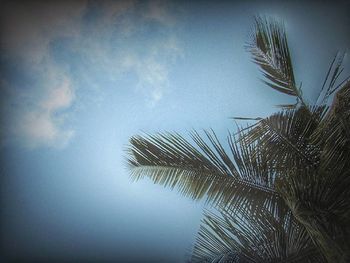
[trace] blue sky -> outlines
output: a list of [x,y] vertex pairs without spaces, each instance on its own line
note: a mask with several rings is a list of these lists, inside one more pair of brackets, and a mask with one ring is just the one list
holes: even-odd
[[[255,14],[273,15],[285,21],[298,84],[302,80],[305,95],[309,103],[313,101],[321,85],[329,64],[336,52],[348,50],[350,42],[350,19],[346,13],[346,0],[337,4],[312,2],[274,1],[261,3],[257,1],[222,2],[120,1],[67,1],[31,2],[5,2],[2,12],[1,31],[1,159],[2,193],[1,245],[8,258],[118,260],[133,262],[144,261],[184,262],[195,240],[204,204],[186,199],[177,193],[153,184],[147,180],[131,183],[125,164],[125,148],[131,136],[143,132],[175,131],[184,134],[193,129],[213,128],[223,139],[235,126],[229,116],[263,117],[275,111],[274,105],[294,101],[263,86],[259,79],[259,71],[243,48],[249,38]],[[345,66],[349,74],[349,58],[345,57]]]

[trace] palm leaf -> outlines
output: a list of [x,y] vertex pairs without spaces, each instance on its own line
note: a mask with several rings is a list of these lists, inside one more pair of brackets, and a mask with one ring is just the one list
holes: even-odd
[[[298,221],[304,225],[309,235],[325,256],[329,262],[349,262],[345,258],[349,256],[350,236],[350,229],[349,225],[350,219],[350,204],[348,200],[350,200],[350,175],[349,170],[342,173],[334,173],[334,171],[316,170],[304,169],[300,167],[289,172],[288,180],[284,180],[277,184],[278,188],[286,203],[291,209]],[[340,260],[343,256],[343,261]]]
[[248,51],[252,54],[253,62],[259,65],[264,77],[267,79],[262,81],[270,87],[282,93],[289,95],[294,96],[305,106],[300,89],[297,88],[294,75],[292,62],[286,36],[285,29],[283,24],[273,19],[268,19],[260,17],[255,17],[255,30],[253,34],[252,39],[247,45]]
[[262,119],[261,117],[254,117],[256,118],[248,117],[231,117],[231,119],[238,120],[245,120],[258,121]]
[[321,153],[322,165],[323,169],[342,171],[350,169],[350,81],[347,81],[337,93],[331,106],[329,111],[318,128],[313,135],[313,140],[319,147],[323,149]]
[[311,143],[311,136],[318,126],[325,113],[325,107],[315,107],[311,109],[306,109],[304,106],[297,109],[281,111],[262,120],[242,135],[242,140],[244,140],[247,145],[255,142],[259,142],[259,147],[263,148],[263,150],[259,150],[266,153],[266,157],[269,161],[274,163],[276,169],[284,171],[290,167],[301,166],[316,166],[319,161],[319,154],[318,147]]
[[[348,77],[344,79],[338,85],[337,83],[344,69],[342,66],[345,54],[345,53],[341,55],[337,54],[336,54],[331,63],[328,70],[324,81],[318,97],[316,101],[316,105],[323,94],[323,98],[320,104],[323,105],[327,104],[329,97],[341,87],[343,87],[346,82],[349,81],[350,77]],[[325,87],[328,86],[327,88]]]
[[[273,177],[266,176],[268,167],[260,168],[260,162],[248,158],[251,149],[246,146],[244,156],[239,149],[240,147],[229,137],[229,142],[227,147],[231,150],[229,154],[220,143],[214,132],[205,132],[207,141],[194,131],[191,136],[196,148],[184,138],[178,134],[160,134],[153,136],[142,136],[132,137],[130,141],[128,164],[129,163],[132,178],[137,180],[145,176],[149,177],[153,182],[172,188],[177,187],[182,194],[190,197],[196,200],[201,198],[206,197],[208,202],[237,207],[245,205],[248,203],[257,208],[265,206],[273,209],[274,204],[280,199],[273,188],[273,182],[268,181]],[[260,175],[265,178],[256,180],[255,175],[264,169],[264,174]],[[257,169],[254,175],[248,173]],[[251,164],[247,163],[251,160]]]
[[253,217],[249,210],[233,210],[222,208],[215,213],[207,211],[204,218],[198,234],[197,241],[193,250],[193,262],[273,262],[325,262],[319,253],[306,232],[305,228],[296,221],[289,210],[283,203],[281,207],[283,211],[278,218],[266,210],[261,211]]

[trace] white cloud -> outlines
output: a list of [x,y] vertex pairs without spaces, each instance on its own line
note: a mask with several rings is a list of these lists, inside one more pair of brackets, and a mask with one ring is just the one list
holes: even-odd
[[56,123],[51,112],[39,111],[29,112],[24,115],[20,126],[22,130],[21,137],[19,138],[24,139],[24,143],[27,147],[31,148],[35,148],[41,146],[51,147],[58,148],[64,148],[68,143],[74,134],[74,130],[68,130],[59,128]]
[[23,145],[32,148],[43,146],[60,148],[65,147],[74,134],[74,130],[65,128],[65,115],[61,111],[71,106],[75,98],[75,93],[69,78],[53,60],[50,54],[50,45],[55,39],[63,37],[78,37],[80,33],[82,17],[86,6],[86,1],[78,1],[20,2],[14,1],[5,3],[2,7],[2,32],[1,45],[7,57],[15,59],[16,63],[21,63],[30,75],[37,79],[32,88],[24,89],[16,84],[8,84],[8,89],[12,89],[12,93],[18,93],[10,99],[15,100],[19,107],[13,108],[10,103],[6,103],[7,108],[3,111],[14,116],[6,122],[7,130],[2,135],[2,144],[11,141],[18,141]]
[[[150,1],[147,5],[145,10],[142,14],[143,19],[142,23],[144,24],[150,21],[156,21],[164,27],[167,27],[167,34],[159,38],[153,38],[150,46],[145,45],[144,49],[147,50],[146,55],[141,55],[137,53],[137,51],[126,48],[126,51],[121,59],[121,71],[131,71],[135,72],[138,78],[138,90],[145,94],[147,103],[150,107],[155,107],[157,103],[161,100],[169,86],[169,67],[179,57],[184,56],[183,51],[179,44],[175,34],[172,30],[172,28],[177,22],[174,15],[169,10],[169,1]],[[128,20],[123,22],[123,26],[128,29],[129,36],[132,29],[139,29],[143,25],[134,24],[136,21]]]
[[50,112],[53,111],[70,106],[74,98],[74,94],[72,90],[71,85],[68,79],[66,78],[65,78],[60,86],[55,88],[51,90],[49,96],[46,100],[42,102],[42,108]]
[[40,146],[46,146],[60,148],[65,147],[74,134],[73,130],[61,127],[64,123],[65,116],[59,112],[71,106],[74,98],[74,92],[68,79],[64,77],[59,86],[53,88],[43,100],[38,103],[39,106],[22,113],[15,127],[17,132],[17,136],[24,142],[27,147],[34,148]]
[[169,86],[168,74],[168,68],[166,64],[158,61],[157,60],[154,55],[152,55],[146,58],[141,58],[134,55],[130,54],[125,56],[121,64],[124,71],[134,71],[138,78],[138,82],[137,87],[139,91],[146,95],[146,99],[148,106],[154,107],[162,98],[165,91]]
[[168,78],[168,71],[166,65],[162,64],[158,62],[153,58],[149,58],[141,63],[137,69],[139,77],[139,85],[140,85],[149,89],[151,94],[149,101],[149,105],[153,107],[163,96],[164,91],[168,88],[169,83]]

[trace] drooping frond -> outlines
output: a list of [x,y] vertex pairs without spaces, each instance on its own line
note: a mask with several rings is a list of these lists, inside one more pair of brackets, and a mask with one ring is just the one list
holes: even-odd
[[283,209],[285,212],[278,217],[273,216],[269,211],[263,210],[260,213],[253,216],[249,210],[239,211],[222,208],[215,213],[207,211],[204,218],[198,234],[197,241],[193,250],[192,262],[220,262],[224,263],[233,262],[245,262],[243,263],[263,262],[325,262],[319,253],[306,232],[304,227],[297,222],[292,215],[290,210]]
[[309,110],[304,107],[301,107],[297,109],[282,111],[272,115],[267,118],[262,120],[242,135],[242,139],[248,144],[258,142],[259,146],[265,154],[265,158],[271,162],[273,162],[276,169],[284,171],[289,168],[301,165],[310,167],[318,165],[319,159],[319,154],[318,147],[312,144],[310,137],[318,126],[325,112],[325,107],[315,107]]
[[[280,199],[273,188],[273,183],[269,181],[271,177],[266,176],[263,172],[259,162],[253,160],[248,157],[250,149],[246,145],[244,160],[242,160],[242,154],[233,140],[229,138],[229,143],[227,147],[231,150],[231,155],[222,145],[217,138],[214,132],[206,132],[207,141],[197,133],[193,132],[192,137],[195,147],[181,136],[177,134],[161,134],[153,136],[139,136],[131,138],[129,152],[129,163],[132,177],[136,180],[145,176],[149,177],[154,182],[172,188],[176,187],[183,195],[198,199],[206,197],[208,202],[238,207],[250,204],[257,208],[264,206],[272,208],[274,204]],[[254,167],[263,173],[260,177],[266,177],[263,179],[256,179],[254,174],[249,174],[249,170],[243,168],[244,166],[253,171]],[[252,162],[250,167],[248,161]]]
[[[275,189],[276,177],[276,171],[272,162],[267,158],[268,156],[262,147],[260,147],[260,141],[256,141],[255,143],[246,143],[242,138],[242,133],[238,133],[236,136],[230,135],[228,141],[237,170],[241,178],[246,181],[271,189]],[[262,207],[267,210],[272,214],[276,216],[282,211],[278,209],[284,201],[279,195],[272,195],[265,199],[265,203]],[[255,210],[250,206],[251,215],[254,215]],[[237,206],[230,205],[230,209],[237,208]],[[260,209],[260,207],[256,207],[256,209]]]
[[248,51],[252,54],[253,61],[259,66],[266,80],[262,80],[265,84],[274,89],[285,94],[297,97],[298,100],[305,106],[300,89],[297,88],[294,75],[292,61],[288,45],[285,29],[283,24],[273,19],[268,19],[260,17],[255,17],[255,29],[251,40],[247,46]]

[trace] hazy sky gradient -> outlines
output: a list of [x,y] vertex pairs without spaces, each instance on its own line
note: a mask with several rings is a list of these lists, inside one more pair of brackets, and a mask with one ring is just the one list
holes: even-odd
[[[350,22],[345,1],[328,3],[284,1],[217,2],[115,1],[36,1],[20,2],[6,1],[2,3],[1,20],[1,133],[1,254],[5,259],[42,261],[55,259],[60,262],[76,260],[134,262],[184,262],[189,256],[200,222],[204,204],[186,199],[177,193],[153,184],[147,180],[131,184],[125,164],[125,148],[131,136],[143,132],[175,131],[185,135],[192,129],[213,128],[222,139],[236,125],[228,118],[233,116],[264,117],[276,110],[274,105],[294,101],[264,86],[259,80],[261,76],[244,48],[252,28],[254,14],[272,15],[284,20],[294,62],[297,83],[303,82],[303,90],[308,101],[314,101],[331,60],[338,50],[347,52],[350,45]],[[349,75],[349,57],[344,64]]]

